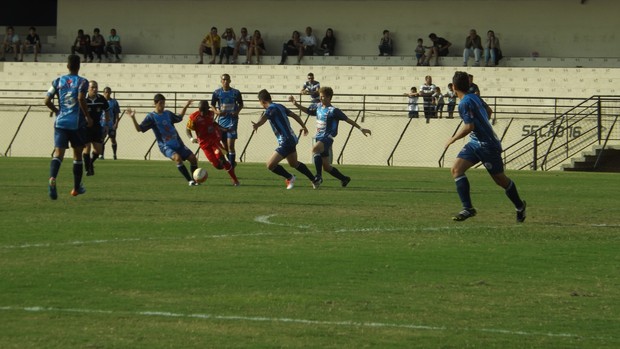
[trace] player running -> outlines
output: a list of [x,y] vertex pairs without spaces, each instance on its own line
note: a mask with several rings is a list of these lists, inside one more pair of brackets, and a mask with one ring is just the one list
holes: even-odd
[[[226,159],[221,140],[220,130],[217,123],[214,120],[214,113],[210,109],[208,101],[202,100],[199,104],[199,109],[190,115],[186,127],[186,132],[192,143],[198,143],[200,147],[203,151],[207,158],[215,168],[219,170],[223,169],[227,171],[232,181],[234,186],[239,186],[239,182],[237,178],[233,167],[230,162]],[[192,131],[196,131],[196,138],[193,138]],[[188,100],[188,105],[192,104],[193,100]]]

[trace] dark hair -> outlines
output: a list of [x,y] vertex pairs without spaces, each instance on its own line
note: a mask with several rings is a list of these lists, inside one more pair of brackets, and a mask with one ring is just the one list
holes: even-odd
[[383,31],[383,34],[389,33],[389,29],[388,31],[387,29]]
[[310,71],[307,75],[307,76],[311,76],[314,77],[314,74],[311,72]]
[[68,56],[68,69],[73,72],[74,71],[78,71],[80,68],[80,62],[81,64],[80,56],[78,55],[73,54]]
[[100,31],[100,29],[98,28],[94,28],[94,32],[97,33],[101,32]]
[[164,101],[167,99],[161,94],[159,93],[154,96],[154,103],[156,104],[160,102],[160,101]]
[[207,114],[210,109],[210,106],[208,101],[206,100],[201,100],[199,103],[199,109],[202,113]]
[[432,39],[437,38],[437,35],[435,33],[431,33],[430,35],[429,33],[429,38]]
[[110,87],[106,86],[106,88],[105,86],[103,90],[105,94],[105,92],[111,93],[112,91]]
[[467,92],[470,86],[469,78],[468,73],[460,71],[456,71],[452,79],[454,89],[458,90],[462,92]]
[[258,98],[260,101],[271,102],[272,100],[270,93],[265,89],[262,89],[258,94]]
[[319,93],[324,93],[322,94],[330,98],[333,97],[333,89],[330,87],[324,86],[319,89]]

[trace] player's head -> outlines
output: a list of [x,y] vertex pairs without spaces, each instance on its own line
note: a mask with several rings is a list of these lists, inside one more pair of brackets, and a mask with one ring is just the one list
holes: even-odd
[[67,67],[69,71],[73,73],[77,73],[78,72],[80,68],[80,64],[81,60],[79,55],[73,55],[73,54],[68,56],[68,60]]
[[469,78],[468,73],[460,71],[456,71],[452,79],[453,86],[455,90],[465,93],[467,92],[470,86]]
[[329,105],[333,96],[333,91],[332,87],[324,86],[319,89],[319,91],[320,99],[323,105]]
[[161,111],[164,109],[165,105],[165,102],[166,98],[161,94],[159,93],[154,96],[154,103],[157,111]]
[[270,94],[266,89],[262,89],[258,94],[258,98],[260,102],[269,102],[269,104],[272,100],[272,98]]
[[111,89],[111,88],[106,86],[103,90],[103,94],[106,99],[110,99],[112,90]]
[[227,89],[230,87],[231,78],[230,75],[225,73],[221,75],[221,83],[224,88]]
[[201,100],[199,103],[199,110],[203,116],[207,116],[210,110],[210,106],[208,101],[206,100]]

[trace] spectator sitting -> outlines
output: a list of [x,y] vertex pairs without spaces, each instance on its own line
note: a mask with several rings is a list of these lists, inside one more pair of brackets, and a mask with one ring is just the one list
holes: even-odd
[[111,29],[110,31],[110,35],[107,42],[106,49],[106,56],[107,58],[107,53],[111,53],[115,55],[115,62],[120,62],[120,59],[119,54],[122,53],[122,49],[120,36],[118,36],[116,31],[115,29]]
[[256,56],[256,64],[260,64],[261,57],[266,51],[264,41],[259,30],[255,30],[251,40],[250,45],[248,49],[246,64],[252,64],[252,56]]
[[90,52],[90,37],[88,34],[84,34],[84,32],[82,29],[78,29],[78,34],[71,49],[71,54],[80,53],[84,55],[84,61],[86,62],[91,53]]
[[214,64],[216,57],[220,55],[221,39],[217,32],[217,27],[212,27],[209,34],[207,34],[201,43],[199,50],[200,60],[197,64],[203,64],[203,59],[204,53],[208,53],[207,54],[212,57],[208,64]]
[[317,54],[327,56],[333,56],[335,51],[336,38],[334,36],[333,31],[330,27],[326,30],[325,37],[322,39],[320,47],[316,49],[317,53]]
[[423,39],[418,37],[417,41],[417,45],[415,49],[415,54],[417,61],[417,66],[421,66],[423,64],[425,56],[425,52],[426,48],[423,45]]
[[233,55],[232,63],[234,64],[238,61],[237,60],[239,54],[246,55],[251,41],[251,37],[248,33],[247,28],[243,27],[242,27],[240,31],[240,36],[237,38]]
[[474,66],[480,66],[480,60],[482,53],[482,44],[480,36],[477,33],[475,29],[471,29],[468,36],[467,36],[465,44],[465,48],[463,52],[463,66],[467,66],[469,58],[472,52],[473,52],[475,60]]
[[383,35],[381,39],[378,48],[379,46],[379,56],[391,56],[393,53],[393,43],[389,30],[383,30]]
[[5,61],[5,54],[8,52],[14,52],[14,60],[18,62],[18,56],[19,50],[21,46],[21,42],[19,36],[15,32],[13,26],[8,26],[6,29],[6,35],[2,44],[2,50],[0,61]]
[[34,62],[38,62],[38,55],[41,50],[41,43],[35,27],[29,27],[29,33],[22,45],[21,53],[20,62],[23,62],[24,53],[32,48],[34,55]]
[[91,38],[91,44],[90,61],[92,62],[94,58],[93,51],[97,56],[98,62],[101,63],[102,55],[105,55],[105,41],[104,37],[100,33],[100,29],[95,27],[93,34]]
[[224,55],[226,58],[226,63],[229,64],[230,62],[230,57],[233,56],[234,58],[234,52],[236,45],[236,36],[232,28],[226,28],[224,33],[222,36],[222,40],[226,43],[221,49],[219,56],[219,64],[222,64]]
[[290,40],[283,44],[283,47],[281,56],[281,60],[279,64],[282,65],[286,62],[288,55],[297,55],[298,59],[297,64],[299,64],[302,56],[303,56],[303,45],[300,38],[300,34],[298,31],[294,31]]
[[315,36],[314,36],[312,32],[312,28],[308,26],[305,30],[305,35],[301,37],[301,41],[303,45],[303,52],[300,52],[299,59],[299,63],[304,55],[309,56],[310,56],[314,55],[314,51],[316,46],[317,46],[317,40]]
[[[487,33],[487,39],[486,43],[484,47],[485,65],[488,66],[496,66],[501,58],[501,50],[499,41],[495,35],[493,30],[489,30]],[[491,62],[489,65],[489,61]]]
[[435,64],[433,65],[438,65],[439,56],[440,57],[449,55],[449,48],[452,44],[448,41],[442,37],[438,37],[435,33],[430,33],[429,37],[433,43],[433,46],[426,50],[426,57],[423,65],[428,66],[430,65],[430,61],[432,57],[435,57]]

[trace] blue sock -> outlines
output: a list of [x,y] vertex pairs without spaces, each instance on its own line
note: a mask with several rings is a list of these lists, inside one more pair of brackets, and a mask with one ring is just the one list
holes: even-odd
[[236,153],[234,152],[229,152],[228,155],[228,159],[230,163],[234,166],[236,163]]
[[62,163],[62,159],[55,157],[51,160],[50,167],[50,177],[56,178],[58,174]]
[[178,169],[181,173],[186,179],[188,182],[192,180],[193,180],[191,175],[189,173],[187,169],[184,164],[178,164],[177,167]]
[[313,162],[315,166],[316,172],[316,177],[322,177],[322,159],[321,154],[317,153],[313,154]]
[[523,203],[519,196],[516,186],[512,180],[511,180],[509,185],[508,186],[505,190],[505,192],[508,197],[512,202],[514,205],[516,209],[520,209],[523,207]]
[[470,185],[468,179],[465,175],[456,178],[455,181],[457,192],[464,208],[473,208],[470,195]]
[[279,164],[272,170],[271,171],[287,179],[291,179],[292,177],[293,176],[280,165]]
[[74,189],[78,191],[82,182],[83,170],[83,162],[81,161],[74,161],[73,164],[74,185]]

